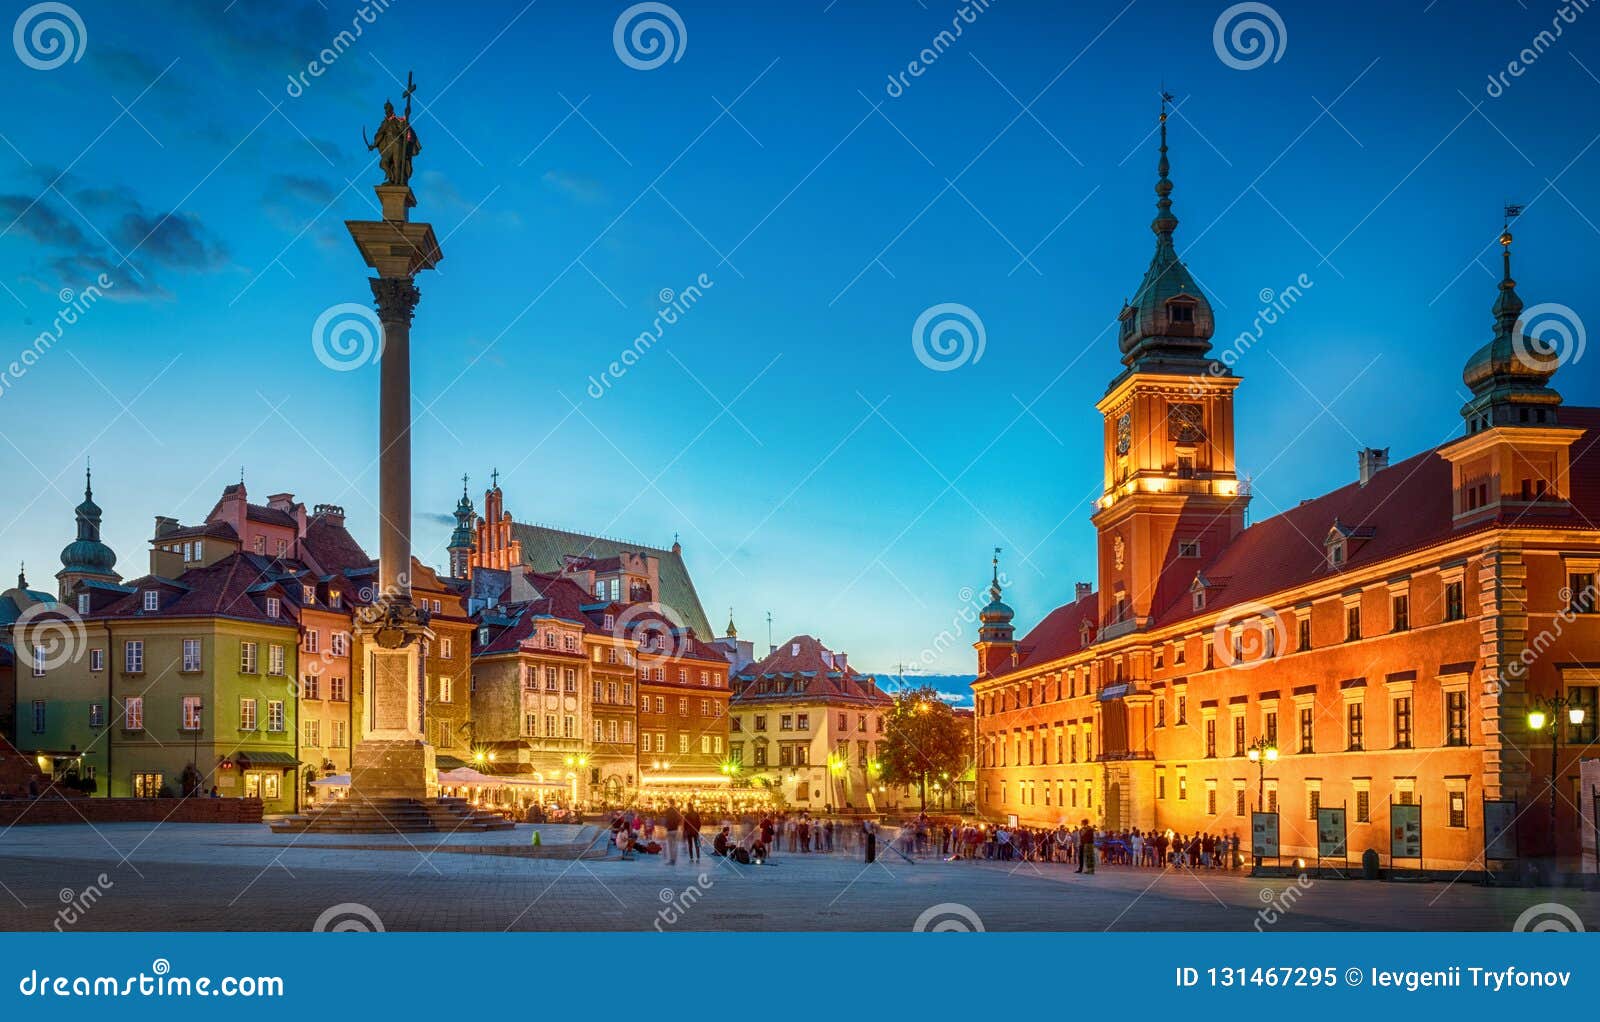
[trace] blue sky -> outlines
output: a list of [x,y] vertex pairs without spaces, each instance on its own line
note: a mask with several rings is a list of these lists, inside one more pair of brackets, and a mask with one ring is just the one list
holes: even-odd
[[[45,585],[70,534],[84,458],[93,457],[107,534],[127,572],[141,574],[154,515],[199,519],[243,465],[250,491],[346,505],[358,537],[375,549],[376,366],[333,372],[316,356],[311,328],[326,308],[371,300],[343,219],[371,218],[378,172],[361,142],[410,69],[418,76],[416,209],[442,236],[445,261],[424,279],[415,328],[417,552],[437,565],[463,471],[477,496],[497,466],[510,510],[520,519],[683,548],[712,620],[732,606],[746,636],[811,632],[873,670],[918,661],[943,674],[971,671],[969,604],[1000,545],[1020,625],[1029,626],[1093,573],[1089,504],[1101,478],[1096,399],[1119,368],[1111,321],[1150,260],[1158,90],[1176,94],[1171,141],[1179,251],[1212,296],[1221,342],[1250,327],[1262,294],[1309,278],[1303,299],[1239,362],[1239,466],[1254,477],[1256,519],[1352,480],[1358,445],[1390,446],[1397,458],[1440,443],[1459,428],[1461,362],[1488,338],[1502,203],[1521,200],[1516,272],[1526,302],[1560,302],[1596,322],[1589,256],[1596,245],[1600,15],[1584,14],[1497,91],[1488,85],[1551,21],[1554,4],[1276,3],[1275,59],[1247,71],[1224,64],[1212,42],[1222,3],[996,1],[904,87],[889,86],[955,16],[938,0],[775,4],[675,3],[674,59],[643,71],[619,59],[612,32],[625,3],[393,3],[320,75],[289,85],[355,16],[353,3],[117,4],[81,2],[80,58],[47,71],[0,59],[0,88],[10,100],[0,148],[0,315],[15,353],[52,325],[60,294],[111,273],[108,295],[0,393],[0,469],[10,484],[0,548]],[[925,368],[910,343],[919,314],[945,302],[969,306],[985,326],[982,359],[942,373]],[[705,276],[699,302],[597,399],[586,391],[658,316],[663,288],[679,293]],[[1594,404],[1597,375],[1580,359],[1555,378],[1570,403]]]

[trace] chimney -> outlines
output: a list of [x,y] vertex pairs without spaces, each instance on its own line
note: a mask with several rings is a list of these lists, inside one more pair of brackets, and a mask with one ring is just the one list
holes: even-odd
[[848,654],[844,652],[836,652],[834,655],[834,660],[838,670],[845,673],[849,673]]
[[821,657],[825,665],[830,669],[835,668],[835,655],[830,651],[824,648],[821,652]]
[[1377,473],[1389,466],[1389,448],[1365,448],[1358,452],[1359,480],[1361,486],[1365,487]]
[[154,536],[159,539],[171,533],[179,528],[179,523],[177,519],[166,516],[156,516]]
[[271,495],[268,498],[267,506],[276,510],[289,511],[292,509],[294,502],[294,497],[293,493],[280,493]]
[[331,504],[319,504],[314,506],[314,517],[326,519],[332,525],[343,526],[345,521],[345,511],[342,506]]
[[1077,601],[1081,601],[1087,597],[1092,593],[1093,589],[1092,583],[1083,581],[1075,583],[1075,596]]

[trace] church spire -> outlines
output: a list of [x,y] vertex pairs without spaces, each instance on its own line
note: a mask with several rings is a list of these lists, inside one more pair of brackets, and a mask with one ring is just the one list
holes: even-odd
[[1172,210],[1172,183],[1168,141],[1168,105],[1174,97],[1162,90],[1158,125],[1159,145],[1156,215],[1150,226],[1157,239],[1154,254],[1134,298],[1121,310],[1119,342],[1123,362],[1132,371],[1194,374],[1209,368],[1210,360],[1206,358],[1215,324],[1212,311],[1201,289],[1176,252],[1173,235],[1180,221]]
[[1002,601],[1003,590],[998,571],[998,560],[1002,549],[995,547],[992,559],[992,578],[989,590],[991,600],[980,612],[979,642],[1011,642],[1014,632],[1012,623],[1014,616],[1014,611]]
[[[1525,307],[1512,274],[1510,221],[1522,213],[1520,204],[1505,207],[1505,223],[1498,241],[1502,248],[1502,276],[1491,312],[1494,324],[1493,338],[1468,359],[1461,377],[1474,396],[1460,409],[1469,434],[1501,426],[1554,424],[1562,396],[1548,385],[1561,360],[1551,352],[1549,343],[1525,332],[1529,325],[1523,321]],[[1536,312],[1549,306],[1534,306]]]
[[476,512],[468,493],[469,476],[462,474],[463,490],[453,516],[456,524],[447,547],[450,560],[451,576],[458,578],[467,578],[470,570],[470,555],[474,546],[474,527]]

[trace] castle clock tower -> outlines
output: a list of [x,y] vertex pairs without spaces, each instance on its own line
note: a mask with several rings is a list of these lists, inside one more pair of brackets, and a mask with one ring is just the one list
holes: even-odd
[[1101,639],[1112,638],[1143,627],[1187,593],[1196,576],[1243,528],[1248,494],[1242,492],[1235,470],[1233,395],[1240,379],[1208,354],[1215,324],[1209,303],[1176,252],[1172,237],[1178,221],[1172,210],[1164,98],[1160,126],[1155,253],[1136,294],[1120,313],[1119,345],[1125,367],[1096,406],[1104,418],[1104,484],[1093,520],[1098,532]]

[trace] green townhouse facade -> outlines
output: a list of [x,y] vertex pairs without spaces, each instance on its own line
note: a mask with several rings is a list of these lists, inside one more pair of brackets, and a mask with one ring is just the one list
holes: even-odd
[[46,654],[18,656],[18,749],[36,753],[58,779],[69,769],[97,778],[95,793],[119,798],[216,792],[223,797],[260,797],[267,813],[292,812],[300,805],[302,760],[298,716],[299,638],[298,611],[281,584],[242,555],[235,554],[170,578],[150,575],[118,585],[80,582],[55,614],[39,614],[12,636],[19,650],[46,649]]

